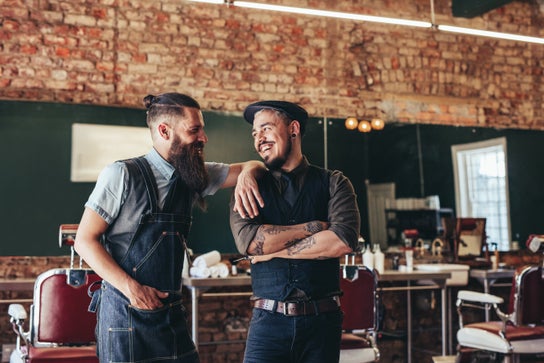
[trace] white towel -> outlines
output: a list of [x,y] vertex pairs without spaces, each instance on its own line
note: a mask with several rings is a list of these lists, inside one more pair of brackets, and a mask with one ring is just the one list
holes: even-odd
[[202,267],[191,267],[189,271],[190,275],[194,277],[201,278],[207,278],[211,276],[211,273],[209,268],[205,267],[201,268]]
[[220,253],[216,250],[213,250],[198,257],[194,260],[193,265],[195,267],[204,268],[208,268],[219,263],[221,261],[221,257]]
[[228,266],[224,263],[219,263],[209,267],[210,273],[210,277],[215,278],[222,277],[220,278],[225,278],[229,276],[229,271]]

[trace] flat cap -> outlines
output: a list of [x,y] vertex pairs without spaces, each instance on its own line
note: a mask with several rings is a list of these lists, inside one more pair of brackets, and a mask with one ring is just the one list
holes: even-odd
[[293,120],[297,120],[300,124],[301,131],[301,135],[304,135],[305,127],[308,118],[308,114],[306,110],[296,104],[285,101],[269,100],[267,101],[261,101],[251,104],[247,106],[243,114],[246,121],[253,125],[254,117],[255,113],[263,109],[270,109],[282,112],[284,113]]

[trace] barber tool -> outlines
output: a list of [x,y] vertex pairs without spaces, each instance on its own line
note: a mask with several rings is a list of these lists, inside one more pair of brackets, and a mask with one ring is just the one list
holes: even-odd
[[252,257],[250,256],[243,256],[243,257],[235,259],[231,261],[233,264],[244,260],[250,260],[251,262]]

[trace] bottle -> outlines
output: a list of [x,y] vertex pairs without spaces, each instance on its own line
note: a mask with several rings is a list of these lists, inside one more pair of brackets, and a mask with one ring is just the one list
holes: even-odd
[[374,249],[374,267],[381,275],[384,271],[384,264],[385,256],[383,252],[381,250],[380,244],[376,242]]
[[372,270],[374,267],[374,255],[370,247],[370,244],[367,244],[364,252],[362,255],[362,259],[363,265]]

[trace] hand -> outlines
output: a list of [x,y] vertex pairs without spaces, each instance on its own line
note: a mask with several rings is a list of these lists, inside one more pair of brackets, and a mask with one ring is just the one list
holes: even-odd
[[273,258],[272,254],[269,254],[265,255],[259,255],[249,256],[249,261],[250,259],[251,264],[255,264],[261,262],[265,262],[270,260]]
[[242,218],[255,218],[259,213],[258,206],[264,207],[264,201],[260,195],[256,179],[250,173],[242,172],[239,175],[234,192],[235,200],[234,211],[239,213]]
[[132,306],[139,309],[144,310],[152,310],[157,309],[163,306],[161,299],[168,297],[168,293],[160,291],[152,287],[140,284],[136,282],[130,286],[130,292],[128,297]]

